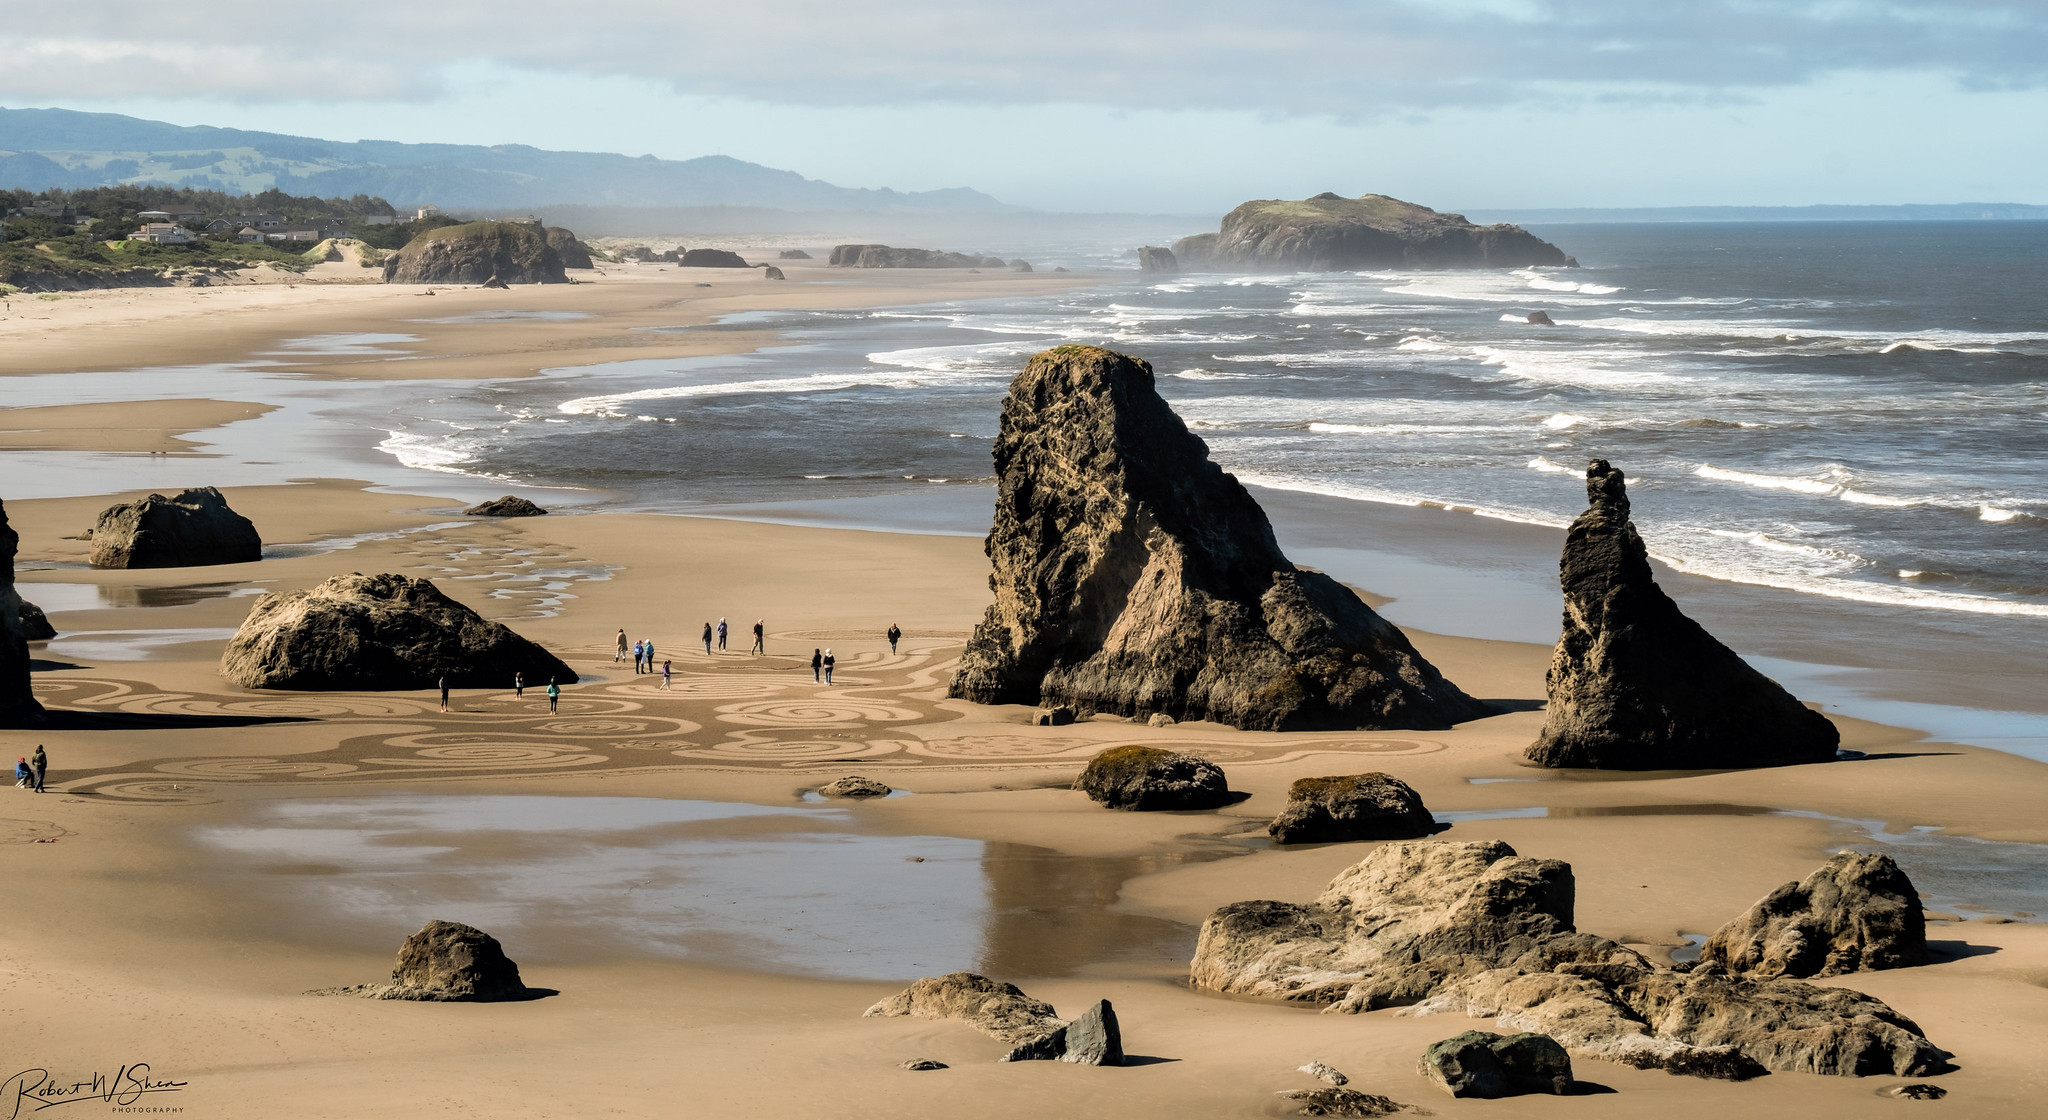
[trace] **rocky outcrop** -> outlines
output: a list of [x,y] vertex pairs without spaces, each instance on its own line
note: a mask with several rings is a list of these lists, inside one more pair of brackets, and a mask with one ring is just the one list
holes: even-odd
[[1013,259],[1008,262],[1009,269],[1014,272],[1025,273],[1031,273],[1034,271],[1033,267],[1027,260],[1021,259]]
[[1700,964],[1719,964],[1731,974],[1761,979],[1823,977],[1928,964],[1924,917],[1917,890],[1889,856],[1843,851],[1802,881],[1782,885],[1711,936],[1701,949]]
[[779,252],[778,259],[785,260],[812,260],[812,256],[802,249],[788,249]]
[[1564,1048],[1548,1036],[1527,1032],[1505,1035],[1468,1031],[1428,1046],[1418,1066],[1421,1074],[1453,1097],[1491,1099],[1534,1093],[1570,1095],[1574,1084],[1570,1060]]
[[1238,269],[1256,271],[1346,271],[1383,268],[1514,268],[1576,264],[1556,247],[1513,225],[1476,226],[1459,214],[1442,213],[1383,195],[1367,194],[1353,200],[1327,193],[1303,201],[1267,200],[1246,202],[1227,214],[1218,233],[1180,239],[1172,248],[1183,269]]
[[1142,811],[1205,810],[1227,804],[1231,798],[1224,772],[1214,764],[1194,756],[1146,746],[1126,746],[1107,749],[1092,758],[1072,787],[1111,809]]
[[1179,263],[1173,251],[1167,248],[1154,246],[1145,246],[1138,249],[1139,266],[1141,274],[1154,275],[1177,275],[1180,271]]
[[1330,1087],[1314,1089],[1281,1091],[1277,1095],[1294,1107],[1288,1108],[1288,1114],[1317,1117],[1362,1118],[1366,1120],[1393,1115],[1404,1111],[1409,1107],[1386,1097],[1347,1088]]
[[1335,878],[1311,905],[1269,901],[1237,902],[1214,911],[1202,926],[1190,975],[1196,989],[1338,1006],[1343,1011],[1365,1011],[1417,1002],[1450,980],[1502,967],[1539,972],[1567,962],[1647,968],[1641,956],[1609,940],[1576,932],[1573,923],[1575,883],[1569,866],[1559,861],[1524,858],[1502,842],[1403,841],[1387,843]]
[[1062,346],[1034,356],[1010,386],[993,455],[1000,488],[986,551],[993,562],[995,599],[967,645],[949,694],[981,703],[1069,704],[1079,712],[1139,716],[1162,711],[1180,720],[1209,719],[1247,729],[1442,728],[1489,712],[1444,679],[1399,632],[1328,575],[1292,565],[1280,551],[1267,518],[1243,486],[1209,460],[1206,447],[1158,396],[1148,363],[1093,346]]
[[1527,314],[1525,321],[1531,325],[1553,326],[1557,325],[1544,310],[1538,310]]
[[42,608],[31,602],[22,599],[17,606],[22,638],[29,642],[47,641],[57,637],[57,632]]
[[571,230],[559,227],[543,227],[542,234],[547,246],[553,249],[564,269],[590,269],[595,266],[589,247],[581,242]]
[[859,776],[849,775],[835,780],[819,788],[818,793],[824,797],[835,798],[861,799],[886,796],[894,792],[892,788],[881,782]]
[[1334,1086],[1342,1086],[1348,1083],[1349,1079],[1345,1074],[1320,1061],[1312,1061],[1298,1068],[1298,1071]]
[[114,506],[102,512],[93,530],[90,562],[93,567],[122,569],[174,567],[253,562],[261,558],[262,541],[251,521],[233,511],[216,488],[187,489],[171,497],[154,493],[138,501]]
[[682,255],[678,263],[683,267],[712,268],[752,268],[739,254],[727,249],[689,249]]
[[1322,843],[1425,838],[1440,829],[1418,794],[1405,783],[1381,772],[1356,775],[1306,778],[1291,783],[1288,806],[1269,824],[1268,833],[1277,844]]
[[787,279],[781,268],[772,265],[768,265],[763,267],[763,278],[766,280],[773,280],[778,281]]
[[959,972],[919,979],[902,992],[874,1004],[864,1012],[864,1017],[907,1016],[932,1019],[960,1019],[1010,1046],[1038,1040],[1068,1025],[1056,1016],[1052,1005],[1030,998],[1012,984],[994,981],[978,974]]
[[262,595],[227,646],[220,663],[223,676],[246,688],[310,690],[399,690],[429,688],[445,677],[451,687],[503,687],[519,672],[531,684],[575,681],[576,672],[543,648],[447,597],[428,580],[393,574],[348,574],[332,578],[310,589]]
[[1004,267],[1005,263],[999,258],[989,258],[954,252],[913,248],[900,248],[876,244],[845,244],[834,247],[828,262],[831,266],[861,268],[953,268]]
[[525,517],[546,515],[548,511],[527,499],[511,495],[507,495],[468,507],[462,512],[467,516],[506,517]]
[[0,728],[20,728],[40,722],[44,709],[34,697],[30,676],[30,660],[26,632],[21,615],[22,602],[14,585],[14,562],[18,549],[19,535],[9,524],[4,504],[0,501]]
[[506,956],[499,942],[487,933],[460,923],[433,919],[401,945],[390,983],[321,990],[309,994],[362,996],[366,998],[428,1002],[494,1002],[531,999],[538,994],[523,984],[517,965]]
[[1073,1021],[1043,1037],[1017,1046],[1000,1060],[1004,1062],[1039,1060],[1055,1060],[1076,1064],[1098,1066],[1121,1066],[1124,1061],[1120,1027],[1112,1005],[1106,1000],[1099,1000]]
[[1754,669],[1682,612],[1654,581],[1644,545],[1632,523],[1623,472],[1598,459],[1587,470],[1588,509],[1569,527],[1560,566],[1564,599],[1563,630],[1546,677],[1549,704],[1545,726],[1526,756],[1543,766],[1627,770],[1735,768],[1832,761],[1840,736],[1832,723]]
[[417,234],[407,245],[385,259],[383,282],[413,284],[482,284],[494,277],[505,284],[566,283],[565,263],[539,225],[526,222],[481,221],[437,228]]

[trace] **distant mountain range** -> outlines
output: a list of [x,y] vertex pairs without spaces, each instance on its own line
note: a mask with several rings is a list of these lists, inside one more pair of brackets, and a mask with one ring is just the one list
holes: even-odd
[[505,209],[567,204],[636,207],[744,206],[793,211],[941,213],[998,213],[1018,210],[976,190],[957,188],[923,192],[846,188],[733,158],[709,156],[680,161],[599,153],[549,151],[522,145],[488,146],[371,141],[341,142],[280,134],[201,126],[180,126],[121,115],[64,110],[0,108],[0,188],[33,190],[152,183],[254,193],[272,187],[294,194],[327,196],[378,195],[403,208],[431,203],[446,209]]

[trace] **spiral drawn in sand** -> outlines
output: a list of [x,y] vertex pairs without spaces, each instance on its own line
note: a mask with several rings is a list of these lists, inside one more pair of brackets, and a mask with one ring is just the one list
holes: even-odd
[[739,740],[725,742],[706,748],[695,748],[671,752],[679,757],[741,762],[795,764],[816,761],[876,757],[901,752],[906,744],[895,740],[820,740],[775,741]]
[[1082,739],[1020,735],[989,735],[985,736],[969,736],[912,743],[909,749],[912,753],[934,757],[994,759],[1011,758],[1050,758],[1068,755],[1089,756],[1112,744]]
[[771,696],[790,688],[789,682],[742,678],[688,677],[675,679],[672,689],[662,690],[658,684],[614,686],[606,690],[612,692],[626,692],[651,698],[668,697],[679,699],[736,699]]
[[218,802],[208,786],[164,779],[160,776],[111,775],[63,784],[62,793],[89,794],[98,799],[159,804],[202,805]]
[[682,734],[701,729],[699,725],[685,720],[656,717],[639,717],[629,718],[593,716],[587,717],[547,720],[533,725],[522,732],[577,737],[605,737]]
[[403,718],[419,716],[431,710],[427,703],[394,698],[351,695],[293,695],[234,701],[203,698],[172,698],[141,705],[133,703],[123,705],[124,710],[145,710],[154,714],[198,716],[238,716],[310,719],[362,718]]
[[588,753],[586,748],[573,744],[545,744],[498,740],[486,740],[482,737],[424,734],[396,737],[386,742],[386,746],[399,749],[412,748],[412,756],[400,758],[367,757],[360,760],[367,765],[411,769],[467,769],[490,770],[549,768],[590,765],[608,761],[606,756]]
[[826,696],[796,699],[776,700],[724,705],[717,709],[722,722],[764,727],[819,728],[855,727],[866,723],[915,720],[921,717],[915,711],[874,701],[850,700]]
[[155,770],[178,777],[212,780],[272,780],[286,778],[321,778],[356,772],[359,768],[348,763],[281,760],[266,758],[210,758],[182,760],[156,764]]

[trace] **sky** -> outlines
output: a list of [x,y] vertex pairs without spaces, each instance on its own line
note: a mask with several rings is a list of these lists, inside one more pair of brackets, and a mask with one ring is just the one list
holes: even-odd
[[1991,201],[2048,204],[2048,0],[871,0],[489,0],[357,0],[343,7],[256,0],[187,0],[169,20],[161,0],[0,0],[0,106],[69,108],[331,138],[527,145],[677,158],[721,153],[849,186],[920,190],[969,185],[1013,204],[1057,211],[1218,212],[1248,198],[1384,192],[1446,209]]

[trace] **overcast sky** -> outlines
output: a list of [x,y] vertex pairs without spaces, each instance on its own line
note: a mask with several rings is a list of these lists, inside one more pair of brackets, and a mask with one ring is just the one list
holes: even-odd
[[683,158],[719,152],[855,187],[976,187],[1010,202],[1047,209],[1194,212],[1222,210],[1246,198],[1382,191],[1445,208],[2048,200],[2048,0],[886,0],[579,0],[369,0],[318,6],[263,0],[0,1],[0,105],[66,107],[343,139],[507,143]]

